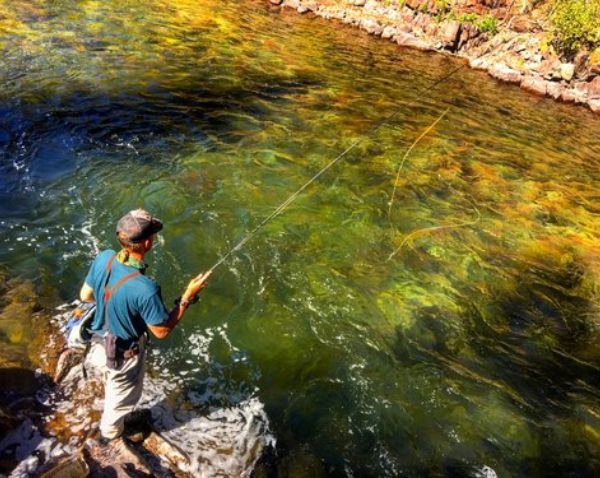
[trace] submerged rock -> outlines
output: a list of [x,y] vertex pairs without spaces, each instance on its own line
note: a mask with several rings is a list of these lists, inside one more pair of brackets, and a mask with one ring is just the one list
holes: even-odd
[[83,478],[89,476],[90,469],[81,451],[74,456],[71,456],[61,460],[55,464],[50,464],[46,467],[47,471],[41,473],[39,478]]

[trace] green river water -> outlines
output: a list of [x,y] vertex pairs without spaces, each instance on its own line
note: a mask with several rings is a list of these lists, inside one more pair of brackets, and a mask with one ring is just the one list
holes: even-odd
[[[382,118],[404,105],[394,120],[366,139],[242,249],[217,269],[201,300],[168,339],[155,343],[149,362],[164,378],[183,387],[197,408],[225,406],[253,397],[263,405],[277,450],[274,466],[280,476],[488,476],[493,469],[498,476],[599,476],[600,460],[600,119],[585,109],[537,98],[464,67],[432,92],[420,95],[417,90],[460,65],[450,57],[404,49],[321,19],[268,9],[268,2],[221,0],[78,1],[0,0],[0,263],[8,275],[32,282],[51,307],[74,299],[96,251],[114,246],[114,223],[127,209],[146,207],[165,222],[164,239],[149,256],[152,272],[169,303],[193,275],[208,268],[303,183]],[[0,355],[16,360],[31,332],[5,312],[0,317]],[[448,107],[448,113],[407,157],[389,215],[388,210],[397,168],[408,146]]]

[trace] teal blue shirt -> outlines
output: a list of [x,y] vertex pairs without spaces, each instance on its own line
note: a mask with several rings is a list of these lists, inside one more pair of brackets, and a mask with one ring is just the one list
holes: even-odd
[[[107,310],[109,319],[108,324],[109,331],[121,339],[121,345],[125,346],[133,341],[138,340],[147,329],[147,325],[158,325],[167,322],[169,315],[161,296],[160,288],[154,280],[144,275],[139,275],[127,281],[113,294],[108,303]],[[91,329],[95,332],[103,333],[104,327],[104,287],[106,279],[106,269],[108,260],[117,253],[112,250],[105,250],[95,258],[86,277],[85,282],[93,291],[97,306]],[[121,278],[137,269],[120,262],[114,258],[108,284],[110,288],[117,283]]]

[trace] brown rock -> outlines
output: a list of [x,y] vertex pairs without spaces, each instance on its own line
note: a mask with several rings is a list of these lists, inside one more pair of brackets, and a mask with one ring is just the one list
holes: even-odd
[[383,28],[376,20],[369,18],[365,18],[360,21],[360,27],[364,30],[368,32],[370,34],[375,34],[377,35],[382,33],[383,29]]
[[583,80],[587,79],[588,75],[588,71],[587,64],[589,56],[589,52],[585,50],[580,50],[582,51],[578,52],[573,61],[575,69],[575,77],[579,79]]
[[284,1],[282,0],[270,0],[270,3],[274,5],[279,5]]
[[512,69],[507,66],[503,64],[495,64],[488,70],[491,76],[506,82],[518,84],[521,82],[521,74],[516,70]]
[[556,58],[552,57],[547,59],[542,60],[534,69],[534,70],[546,79],[560,78],[559,67],[560,69],[560,62]]
[[546,86],[547,88],[546,94],[551,97],[555,99],[557,99],[561,98],[564,88],[560,83],[554,82],[547,82]]
[[478,36],[480,32],[479,32],[478,28],[470,23],[462,24],[460,36],[459,38],[458,49],[460,49],[464,47],[470,39],[472,39]]
[[561,100],[567,102],[584,103],[586,98],[584,94],[577,90],[573,88],[565,88],[562,92],[561,96]]
[[366,1],[367,0],[354,0],[354,3],[352,3],[356,6],[361,6],[361,7],[365,5]]
[[427,0],[427,12],[433,14],[433,15],[437,14],[439,10],[438,7],[437,2],[434,0]]
[[591,100],[600,99],[600,76],[596,76],[592,81],[587,84],[587,90],[588,96]]
[[392,38],[397,32],[395,28],[391,26],[387,26],[383,29],[382,34],[382,38],[387,39]]
[[425,51],[433,48],[432,46],[423,40],[416,37],[408,33],[400,32],[392,38],[396,43],[402,46],[410,47]]
[[413,25],[423,31],[426,31],[431,22],[431,18],[429,14],[419,13],[415,18]]
[[443,43],[445,47],[453,51],[457,48],[460,37],[461,25],[458,21],[454,20],[447,23],[441,27],[440,34],[440,38]]
[[399,25],[397,28],[398,31],[406,33],[411,33],[412,31],[412,24],[408,23],[406,23]]
[[414,17],[414,12],[409,8],[404,7],[401,11],[400,14],[400,18],[403,22],[407,23],[411,23],[413,21]]
[[474,69],[482,70],[486,70],[489,68],[489,64],[487,60],[486,60],[482,58],[475,57],[477,58],[471,58],[469,61],[469,66]]
[[529,32],[536,32],[541,30],[538,23],[531,19],[530,15],[516,15],[509,21],[509,25],[512,30],[520,33]]
[[298,0],[284,0],[283,3],[283,5],[291,8],[297,9],[300,5],[300,1]]
[[594,113],[599,114],[600,114],[600,99],[593,99],[595,100],[590,100],[588,103],[590,108]]
[[521,88],[532,93],[542,96],[545,96],[547,93],[547,82],[541,78],[537,77],[528,76],[523,79],[520,85]]
[[67,477],[72,478],[83,478],[88,477],[90,473],[90,469],[84,457],[83,453],[80,452],[75,455],[62,458],[56,463],[50,463],[44,467],[45,471],[40,474],[40,478],[63,478]]
[[406,0],[405,4],[409,7],[414,10],[419,10],[420,7],[423,2],[427,0]]

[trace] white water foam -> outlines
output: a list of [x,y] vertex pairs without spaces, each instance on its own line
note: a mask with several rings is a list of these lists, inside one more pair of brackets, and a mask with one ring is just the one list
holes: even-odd
[[[219,382],[224,378],[211,375],[210,368],[213,360],[210,355],[210,346],[214,339],[222,340],[232,352],[240,354],[227,335],[227,326],[217,326],[189,335],[185,353],[190,355],[193,368],[175,376],[167,370],[157,349],[152,350],[147,360],[153,365],[152,372],[146,375],[144,383],[144,393],[137,408],[149,408],[152,413],[153,427],[165,439],[186,455],[188,459],[175,463],[182,471],[193,476],[249,476],[264,450],[275,443],[264,406],[255,394],[256,390],[245,394],[237,390],[227,392],[228,387]],[[83,378],[81,365],[73,367],[61,384],[61,393],[54,393],[41,400],[52,409],[52,413],[63,416],[75,440],[68,445],[74,448],[80,445],[82,438],[97,430],[99,424],[91,419],[90,412],[94,410],[99,411],[103,408],[103,397],[98,394],[94,384],[101,380],[101,372],[87,367],[89,378],[87,383]],[[57,326],[64,326],[70,312],[77,302],[59,306],[53,320]],[[32,455],[19,465],[19,470],[30,472],[44,463]],[[42,456],[50,456],[49,444],[40,441],[31,451],[38,449]],[[192,385],[198,384],[198,375],[202,369],[206,372],[202,382],[207,387],[201,391]],[[239,363],[235,357],[230,366]],[[217,363],[216,369],[222,370],[223,366]],[[183,350],[171,351],[180,354]]]
[[175,445],[189,457],[189,464],[180,466],[182,470],[195,476],[227,477],[232,476],[249,476],[266,446],[274,445],[275,441],[269,430],[268,420],[262,403],[255,396],[229,407],[211,409],[206,413],[199,413],[193,410],[182,410],[176,411],[167,403],[165,391],[169,389],[169,382],[163,379],[147,379],[144,386],[144,393],[140,405],[151,409],[154,428],[158,430],[162,436]]

